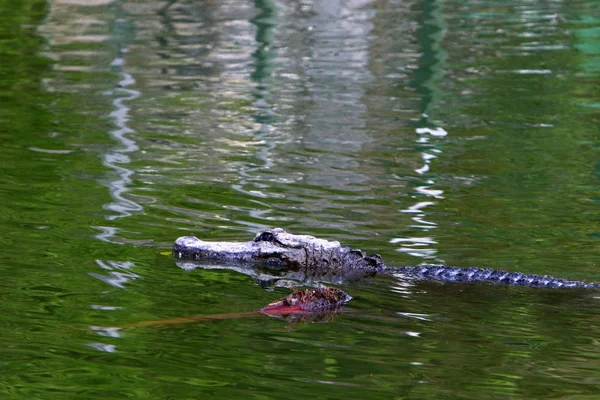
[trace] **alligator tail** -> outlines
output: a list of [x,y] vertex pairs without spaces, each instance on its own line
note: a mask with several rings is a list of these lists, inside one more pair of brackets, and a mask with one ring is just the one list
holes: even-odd
[[556,288],[600,288],[600,284],[580,281],[574,281],[544,276],[501,270],[474,268],[466,268],[450,267],[435,265],[423,265],[414,267],[391,268],[387,271],[397,274],[404,275],[418,279],[434,280],[452,282],[489,282],[495,284],[518,286]]

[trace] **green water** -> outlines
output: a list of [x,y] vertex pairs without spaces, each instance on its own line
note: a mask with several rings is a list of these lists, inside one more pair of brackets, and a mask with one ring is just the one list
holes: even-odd
[[595,1],[419,1],[355,2],[73,1],[0,1],[0,311],[0,397],[10,399],[191,398],[322,399],[358,398],[430,399],[597,399],[600,395],[599,301],[598,292],[403,282],[390,277],[340,285],[355,299],[329,323],[292,324],[264,316],[120,329],[125,324],[198,315],[252,311],[290,292],[284,288],[265,290],[244,275],[231,271],[178,269],[168,252],[174,239],[187,233],[214,240],[248,240],[260,229],[273,226],[335,240],[382,255],[388,264],[400,266],[427,262],[498,268],[600,282],[600,169],[599,158],[600,14]]

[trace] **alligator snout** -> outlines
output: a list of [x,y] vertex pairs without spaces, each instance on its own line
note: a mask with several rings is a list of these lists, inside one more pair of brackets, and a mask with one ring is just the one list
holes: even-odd
[[214,242],[204,241],[192,236],[184,236],[177,239],[174,244],[173,249],[173,253],[176,258],[188,260],[229,263],[233,262],[240,263],[258,263],[268,265],[272,267],[293,267],[299,265],[303,259],[305,253],[303,249],[291,246],[289,247],[284,244],[268,231],[265,231],[262,236],[248,242]]

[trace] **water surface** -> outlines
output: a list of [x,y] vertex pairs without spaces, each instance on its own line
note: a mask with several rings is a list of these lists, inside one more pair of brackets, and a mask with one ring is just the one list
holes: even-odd
[[188,233],[212,240],[248,240],[259,230],[274,226],[330,239],[383,256],[389,265],[413,265],[425,262],[496,268],[600,282],[598,123],[600,54],[600,19],[595,1],[382,1],[272,2],[27,0],[3,5],[0,15],[0,218],[2,318],[0,392],[5,398],[81,399],[112,398],[428,398],[468,399],[597,398],[600,388],[598,292],[405,282],[389,277],[340,285],[355,299],[330,322],[294,324],[262,316],[122,329],[124,324],[197,315],[253,311],[289,292],[284,288],[266,289],[236,271],[178,269],[169,253],[174,238]]

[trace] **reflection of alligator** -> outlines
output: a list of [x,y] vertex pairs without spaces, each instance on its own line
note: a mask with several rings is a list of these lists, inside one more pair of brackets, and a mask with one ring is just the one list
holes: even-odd
[[206,242],[191,236],[180,237],[175,242],[173,252],[179,266],[186,269],[193,269],[201,263],[203,268],[226,268],[242,272],[253,277],[261,282],[276,281],[278,285],[287,284],[291,279],[295,283],[311,284],[316,282],[340,283],[345,280],[383,274],[393,275],[402,278],[417,280],[433,280],[453,282],[486,282],[496,284],[533,287],[562,288],[598,288],[599,284],[500,270],[476,268],[461,268],[436,265],[423,265],[412,267],[387,267],[378,254],[368,256],[361,251],[342,247],[339,242],[320,239],[305,235],[293,235],[277,227],[260,233],[250,242]]

